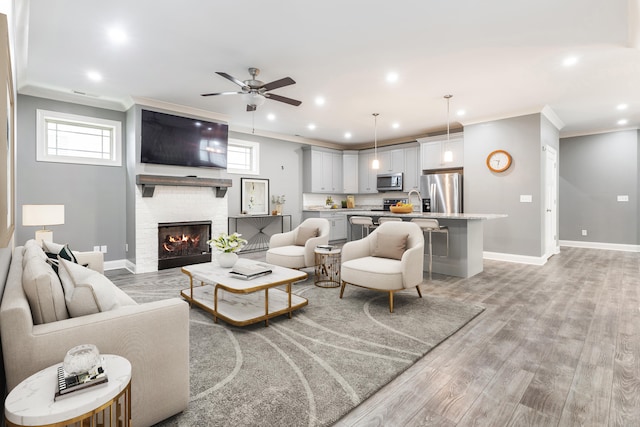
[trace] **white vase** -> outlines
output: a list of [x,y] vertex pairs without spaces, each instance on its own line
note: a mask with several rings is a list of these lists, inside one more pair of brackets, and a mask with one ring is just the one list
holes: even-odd
[[217,256],[217,260],[220,267],[227,268],[233,267],[233,265],[237,262],[238,258],[238,254],[231,252],[225,252],[221,253]]

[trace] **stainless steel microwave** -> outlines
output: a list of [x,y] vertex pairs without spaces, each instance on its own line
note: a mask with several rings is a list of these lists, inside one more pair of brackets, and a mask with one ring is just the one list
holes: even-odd
[[403,173],[393,173],[391,174],[377,174],[377,189],[379,192],[392,191],[403,191]]

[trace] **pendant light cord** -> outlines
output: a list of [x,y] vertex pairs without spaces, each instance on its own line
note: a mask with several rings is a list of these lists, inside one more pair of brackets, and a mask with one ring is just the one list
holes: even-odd
[[373,113],[374,119],[374,156],[376,160],[377,158],[377,118],[379,114],[380,113]]

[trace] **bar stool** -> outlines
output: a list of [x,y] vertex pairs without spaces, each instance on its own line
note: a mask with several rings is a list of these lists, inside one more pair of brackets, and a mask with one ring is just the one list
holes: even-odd
[[[365,237],[365,230],[367,231],[366,235],[368,236],[371,229],[376,228],[371,217],[359,216],[353,216],[349,218],[349,220],[351,225],[361,225],[362,234],[361,232],[362,237]],[[352,230],[351,231],[351,238],[352,236]]]
[[394,221],[402,221],[402,219],[397,217],[380,217],[378,220],[378,224],[381,224],[385,222]]
[[423,232],[428,232],[429,236],[428,242],[429,258],[429,278],[432,279],[432,259],[433,255],[432,240],[432,233],[445,233],[446,235],[447,250],[444,256],[448,257],[449,253],[449,234],[448,227],[444,226],[440,226],[437,219],[425,218],[414,218],[410,220],[420,226]]

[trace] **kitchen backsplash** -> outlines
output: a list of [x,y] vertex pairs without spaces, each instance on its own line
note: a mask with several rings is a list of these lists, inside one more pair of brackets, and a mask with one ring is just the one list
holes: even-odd
[[[394,193],[362,194],[355,194],[355,208],[368,209],[382,208],[382,202],[383,198],[393,197],[394,198],[407,196],[405,193],[392,192]],[[341,194],[334,195],[311,193],[303,193],[303,209],[311,208],[324,207],[326,204],[326,200],[330,195],[335,205],[336,204],[340,209],[342,200],[346,200],[346,196]]]

